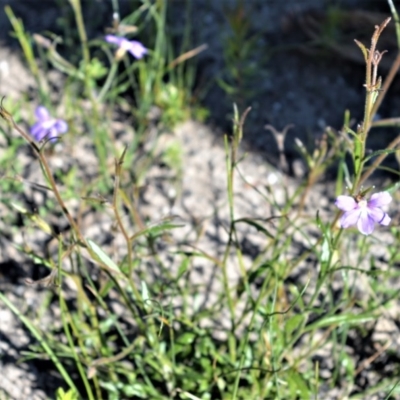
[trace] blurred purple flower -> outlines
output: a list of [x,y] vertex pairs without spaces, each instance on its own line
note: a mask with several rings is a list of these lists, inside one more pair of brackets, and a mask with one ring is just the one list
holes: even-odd
[[388,205],[392,199],[391,195],[387,192],[380,192],[372,195],[369,201],[362,199],[357,201],[356,199],[350,196],[340,195],[336,200],[335,205],[341,210],[345,212],[340,219],[340,224],[342,228],[347,228],[356,225],[358,229],[362,234],[367,235],[371,234],[373,231],[376,223],[386,226],[390,224],[391,218],[382,209],[382,207]]
[[43,106],[38,106],[35,111],[35,114],[37,122],[30,128],[30,132],[34,139],[38,141],[45,139],[52,141],[55,141],[57,137],[64,133],[66,133],[68,129],[68,124],[64,120],[51,117],[49,111]]
[[131,55],[137,59],[140,59],[149,51],[138,41],[133,40],[131,41],[123,37],[121,37],[113,35],[106,35],[105,40],[109,43],[115,44],[119,46],[119,50],[120,49],[125,52],[127,51],[132,54]]

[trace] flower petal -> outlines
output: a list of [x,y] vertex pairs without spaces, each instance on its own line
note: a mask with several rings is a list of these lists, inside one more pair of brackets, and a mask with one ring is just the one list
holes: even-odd
[[127,49],[135,58],[140,59],[149,51],[139,42],[137,41],[129,41],[129,47],[127,47]]
[[49,140],[50,142],[54,142],[57,138],[59,135],[59,133],[55,126],[48,130],[48,132],[46,138],[46,140]]
[[58,119],[54,125],[55,130],[56,128],[57,134],[63,134],[67,132],[68,130],[68,126],[67,122],[61,119]]
[[370,208],[381,207],[389,204],[392,200],[392,199],[391,195],[387,192],[378,192],[380,193],[375,193],[373,194],[368,202],[368,207]]
[[362,234],[367,235],[371,234],[373,232],[375,225],[374,221],[367,212],[362,212],[358,221],[357,226],[357,227]]
[[109,42],[107,43],[112,43],[117,45],[119,46],[127,39],[113,35],[106,35],[105,37],[105,41]]
[[391,219],[388,214],[385,213],[384,217],[383,218],[379,223],[382,225],[387,226],[390,224],[391,220]]
[[354,198],[350,196],[349,196],[342,195],[338,196],[335,202],[335,205],[340,209],[343,211],[349,211],[353,210],[357,208],[357,204]]
[[43,127],[43,123],[41,122],[37,122],[37,123],[33,125],[30,129],[30,132],[36,141],[39,141],[43,139],[43,137],[45,137],[47,130],[47,129]]
[[382,210],[379,208],[372,208],[372,210],[369,206],[367,209],[367,212],[370,218],[376,223],[381,223],[381,222],[385,217],[386,213]]
[[340,224],[342,228],[347,228],[351,226],[356,225],[360,218],[362,211],[359,209],[354,209],[344,213],[340,219]]
[[53,128],[57,121],[53,118],[49,118],[48,120],[44,121],[42,121],[42,128],[48,130]]
[[42,106],[38,106],[35,111],[35,116],[38,121],[42,121],[46,120],[50,118],[50,114],[46,107]]

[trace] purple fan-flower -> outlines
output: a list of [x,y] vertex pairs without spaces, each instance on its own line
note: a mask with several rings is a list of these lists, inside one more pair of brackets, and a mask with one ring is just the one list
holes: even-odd
[[118,45],[119,49],[120,49],[124,52],[128,51],[131,55],[137,59],[140,59],[149,51],[138,41],[133,40],[131,41],[123,37],[121,37],[113,35],[106,35],[105,40],[110,43]]
[[62,134],[66,133],[68,130],[68,125],[65,121],[61,119],[57,119],[52,117],[47,109],[43,106],[38,106],[35,111],[35,114],[37,122],[30,128],[30,132],[34,139],[38,141],[45,139],[52,141],[56,140],[56,138]]
[[335,204],[340,210],[344,211],[344,213],[340,219],[340,224],[342,228],[347,228],[351,226],[357,226],[358,230],[364,235],[368,235],[372,233],[376,224],[388,226],[391,220],[391,219],[388,215],[382,208],[390,203],[392,199],[391,195],[387,192],[380,192],[372,195],[368,201],[364,199],[356,199],[350,196],[342,195],[337,197]]

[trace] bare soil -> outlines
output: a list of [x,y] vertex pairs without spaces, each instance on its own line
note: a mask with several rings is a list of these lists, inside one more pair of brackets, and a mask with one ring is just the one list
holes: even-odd
[[[294,191],[305,172],[294,146],[294,138],[298,137],[310,147],[327,126],[341,128],[344,110],[349,109],[356,120],[360,120],[363,109],[363,88],[364,76],[362,64],[347,52],[324,46],[311,46],[312,34],[308,17],[325,11],[329,1],[309,0],[300,2],[254,0],[247,4],[253,32],[261,35],[258,40],[259,54],[254,54],[254,62],[259,62],[260,73],[254,84],[258,91],[243,107],[251,106],[252,110],[246,124],[243,150],[249,153],[239,167],[246,181],[238,178],[236,183],[237,217],[265,218],[276,211],[251,189],[251,185],[261,188],[268,186],[283,203],[285,190]],[[166,134],[161,146],[177,140],[183,149],[185,167],[178,182],[163,165],[153,165],[146,179],[140,209],[144,219],[149,216],[153,221],[173,213],[185,226],[173,233],[172,242],[177,246],[197,239],[197,233],[201,227],[204,233],[196,245],[216,256],[220,255],[226,238],[227,212],[225,158],[222,135],[230,130],[231,99],[215,84],[208,92],[204,101],[212,111],[210,121],[206,124],[188,121],[176,128],[173,134]],[[0,303],[0,399],[40,399],[53,398],[55,389],[62,384],[51,363],[45,360],[19,362],[21,355],[35,340],[6,306]],[[44,304],[49,290],[26,284],[26,278],[37,279],[47,269],[35,265],[15,249],[13,244],[28,245],[38,252],[53,251],[46,235],[25,229],[21,224],[16,228],[9,226],[9,210],[0,203],[0,290],[27,316]],[[199,57],[199,82],[205,82],[220,74],[224,67],[222,38],[230,33],[225,14],[232,6],[232,1],[192,1],[197,16],[194,22],[195,44],[208,43],[208,50]],[[358,387],[364,389],[390,372],[398,361],[399,354],[397,309],[384,314],[371,329],[368,343],[356,336],[349,345],[349,352],[358,363],[376,353],[383,342],[389,343],[393,356],[384,356],[384,361],[361,371]],[[17,100],[26,95],[34,95],[34,83],[21,57],[21,53],[8,35],[10,27],[0,5],[0,95]],[[70,12],[67,6],[60,10],[45,1],[17,1],[12,4],[15,13],[24,20],[26,28],[32,32],[45,30],[62,31],[56,21]],[[76,144],[57,146],[51,162],[55,168],[62,169],[79,164],[83,180],[97,170],[97,162],[89,142],[83,137]],[[123,244],[117,234],[111,242],[107,233],[112,231],[112,219],[108,216],[88,215],[82,222],[87,235],[100,245],[116,250]],[[192,273],[191,282],[204,284],[203,307],[221,290],[210,264],[198,261]],[[312,213],[318,208],[326,219],[332,215],[332,184],[327,180],[318,184],[305,206]],[[110,6],[95,0],[92,5],[85,4],[84,15],[93,15],[91,7],[95,6],[98,20],[93,20],[89,30],[90,38],[103,34],[104,21],[111,22]],[[245,253],[245,262],[251,262],[265,243],[252,228],[242,227],[239,233]],[[290,171],[282,172],[274,136],[264,127],[267,123],[280,130],[289,124],[294,124],[286,138],[285,149]],[[39,166],[26,147],[18,153],[18,162],[22,164],[26,182],[41,182]],[[26,184],[24,191],[16,196],[34,209],[46,201],[46,194]],[[400,82],[396,80],[387,102],[380,113],[382,117],[395,116],[400,107],[396,89]],[[380,2],[350,1],[340,3],[351,10],[362,7],[389,15],[387,7]],[[330,348],[320,353],[321,367],[328,379],[332,369]],[[53,324],[59,312],[52,303],[49,311],[40,322],[43,329]],[[383,236],[374,250],[377,260],[384,266],[386,255],[380,244],[391,238]],[[340,398],[340,389],[321,388],[326,399]],[[382,135],[372,136],[371,146],[382,146]],[[238,278],[238,266],[232,261],[232,282]],[[7,153],[6,143],[3,139],[0,144],[0,158]],[[53,223],[63,229],[66,221],[57,216]],[[172,2],[172,12],[181,13],[178,2]],[[292,251],[294,256],[302,251],[301,241]],[[352,40],[359,32],[350,31],[346,37]],[[128,11],[128,2],[122,2],[121,11]],[[298,270],[296,276],[300,283],[302,274]],[[361,27],[372,32],[373,26]],[[160,272],[154,270],[154,279]]]

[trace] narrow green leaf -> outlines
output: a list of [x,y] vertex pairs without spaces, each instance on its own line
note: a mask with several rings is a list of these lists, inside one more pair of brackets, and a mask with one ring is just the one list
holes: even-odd
[[311,399],[311,393],[303,377],[297,372],[293,370],[291,370],[288,374],[288,381],[290,389],[292,396],[292,398]]
[[87,242],[91,249],[96,255],[102,263],[103,263],[109,268],[117,272],[121,272],[119,268],[109,256],[94,242],[88,238]]
[[225,82],[223,79],[219,78],[217,78],[216,81],[219,86],[228,94],[232,95],[236,93],[237,92],[237,88],[234,87]]
[[285,333],[289,336],[291,336],[294,331],[301,326],[301,324],[304,318],[304,315],[298,314],[296,314],[288,319],[285,325]]
[[372,158],[382,154],[389,154],[394,153],[399,150],[397,149],[386,149],[382,150],[378,150],[370,154],[364,158],[364,162],[366,162],[370,160]]
[[358,136],[356,136],[354,142],[354,147],[353,160],[355,172],[356,177],[357,176],[362,166],[362,144]]
[[191,344],[195,340],[196,336],[194,333],[190,332],[186,332],[178,338],[177,339],[177,343],[182,344]]
[[141,236],[146,235],[156,236],[163,232],[163,231],[170,230],[183,227],[185,225],[183,224],[173,224],[169,222],[165,222],[155,226],[148,227],[136,233],[130,237],[131,242]]
[[259,223],[256,221],[252,219],[248,218],[241,218],[234,221],[235,224],[239,222],[243,222],[249,225],[254,227],[259,231],[263,233],[268,237],[270,238],[274,238],[274,236],[265,228]]
[[338,325],[343,323],[356,324],[360,324],[371,321],[376,319],[376,316],[369,314],[354,314],[348,313],[346,314],[329,316],[318,320],[310,325],[306,326],[305,331],[310,331],[315,329],[329,326],[334,325]]
[[399,191],[400,185],[400,181],[396,182],[388,186],[385,190],[386,191],[392,194],[393,193],[397,191],[398,189]]
[[361,50],[364,56],[365,61],[367,62],[368,58],[368,52],[366,48],[362,43],[355,39],[354,40],[355,42]]

